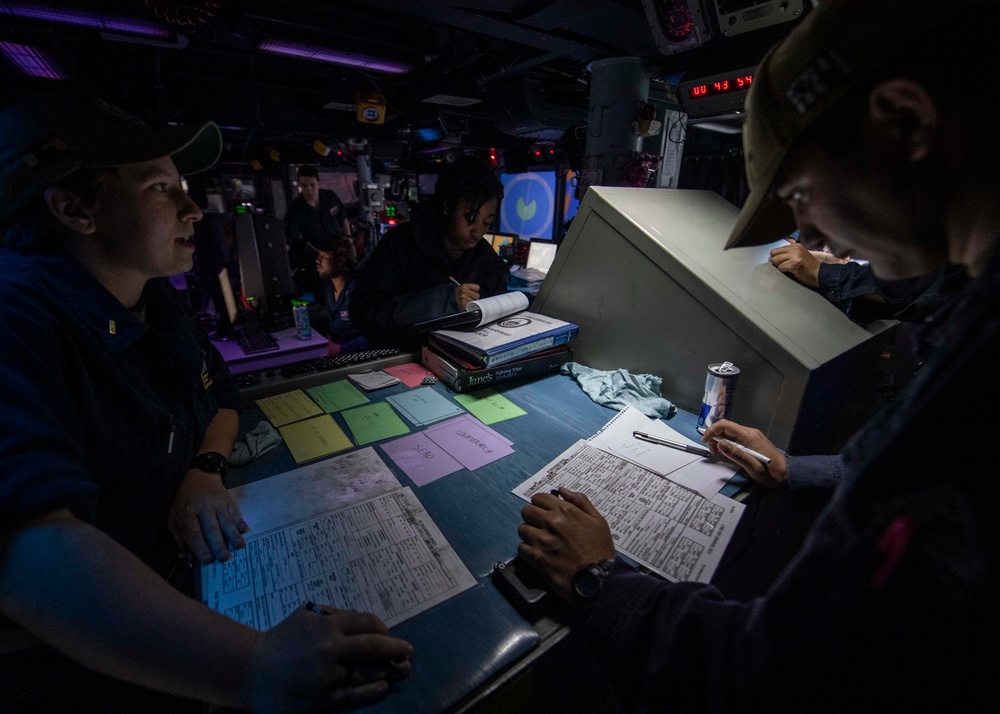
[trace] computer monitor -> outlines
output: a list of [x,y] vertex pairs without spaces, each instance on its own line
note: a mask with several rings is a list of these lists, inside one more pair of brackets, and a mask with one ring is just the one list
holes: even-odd
[[214,325],[211,337],[217,340],[233,340],[239,337],[238,321],[239,311],[228,269],[222,266],[218,271],[216,284],[210,290],[212,305],[215,315]]
[[594,368],[661,376],[661,395],[688,411],[699,413],[710,363],[733,362],[740,370],[734,399],[733,420],[762,430],[776,445],[794,454],[835,453],[873,412],[885,366],[884,355],[892,346],[899,323],[884,320],[862,328],[816,291],[805,287],[771,265],[768,252],[777,244],[724,251],[723,247],[740,211],[711,191],[591,186],[587,192],[531,309],[578,324],[581,332],[574,344],[574,360]]
[[533,238],[530,242],[528,252],[525,268],[536,269],[542,272],[548,272],[555,258],[557,249],[557,244],[551,241]]
[[517,240],[519,236],[517,234],[507,233],[484,233],[484,239],[490,242],[495,251],[499,254],[504,246],[512,246]]
[[514,174],[502,173],[500,179],[504,188],[504,196],[499,215],[499,227],[501,231],[521,235],[551,238],[556,235],[554,231],[556,211],[555,193],[556,187],[556,174],[554,170],[548,171],[532,171]]

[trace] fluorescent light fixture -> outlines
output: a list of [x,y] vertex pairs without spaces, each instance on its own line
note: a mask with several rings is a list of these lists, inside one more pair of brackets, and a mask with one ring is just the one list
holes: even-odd
[[265,40],[258,45],[258,49],[263,51],[286,56],[358,68],[387,73],[406,73],[412,68],[405,64],[344,51],[338,51],[319,46],[295,42],[274,40]]
[[443,94],[437,94],[429,97],[422,100],[423,103],[427,103],[447,106],[462,107],[472,106],[482,101],[477,98],[465,97]]
[[420,128],[414,130],[414,133],[417,138],[422,141],[435,141],[443,139],[446,135],[446,133],[443,128],[435,126],[430,127]]
[[84,10],[54,5],[41,5],[24,2],[0,2],[0,16],[6,15],[38,20],[96,28],[101,30],[123,32],[153,37],[167,38],[171,36],[171,31],[160,23],[133,18],[119,17],[100,12]]
[[59,68],[57,63],[48,53],[30,46],[7,42],[0,42],[0,51],[23,73],[33,77],[49,79],[64,80],[70,78]]

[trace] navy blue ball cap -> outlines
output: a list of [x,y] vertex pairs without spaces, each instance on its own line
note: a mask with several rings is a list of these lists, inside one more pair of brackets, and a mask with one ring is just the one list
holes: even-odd
[[108,168],[145,162],[171,156],[180,174],[196,173],[211,167],[221,154],[222,142],[218,127],[212,122],[171,127],[157,131],[115,106],[89,93],[77,90],[59,90],[28,96],[5,107],[0,113],[0,228],[4,228],[25,204],[48,187],[81,168]]

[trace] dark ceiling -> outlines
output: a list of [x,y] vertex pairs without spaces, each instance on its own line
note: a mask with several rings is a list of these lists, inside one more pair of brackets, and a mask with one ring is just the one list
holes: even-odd
[[[679,77],[708,75],[755,64],[775,39],[789,30],[788,23],[726,38],[707,11],[705,22],[710,38],[697,47],[668,54],[661,53],[642,0],[82,0],[0,2],[0,43],[41,53],[61,79],[30,78],[12,61],[9,51],[0,56],[0,89],[4,98],[56,84],[87,87],[154,123],[211,119],[224,127],[228,163],[275,160],[285,163],[317,160],[315,141],[335,148],[328,160],[367,142],[389,162],[404,163],[436,147],[513,149],[535,141],[556,141],[568,127],[587,121],[589,63],[598,59],[627,56],[647,59],[653,65],[656,91],[669,100]],[[391,63],[406,71],[392,73],[376,68],[349,67],[265,51],[270,43],[283,43],[285,51],[340,52]],[[381,125],[359,121],[355,107],[359,92],[382,95],[386,105]],[[445,127],[444,143],[421,143],[415,130],[430,124]],[[701,0],[648,0],[665,13]],[[122,19],[139,22],[147,28],[138,33],[121,26]],[[727,0],[747,7],[764,0]],[[436,104],[425,100],[444,95]]]

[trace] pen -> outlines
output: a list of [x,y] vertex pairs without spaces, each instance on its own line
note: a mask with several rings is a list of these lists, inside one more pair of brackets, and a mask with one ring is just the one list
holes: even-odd
[[453,277],[449,275],[449,280],[454,284],[457,286],[461,286],[461,283]]
[[771,460],[770,458],[743,445],[737,443],[731,440],[720,437],[714,437],[715,442],[724,442],[746,453],[765,465],[769,465]]
[[326,616],[330,614],[329,612],[321,608],[314,603],[310,601],[308,601],[305,606],[307,610],[309,610],[318,614]]
[[707,448],[659,438],[639,431],[633,431],[633,437],[644,441],[684,451],[693,454],[706,457],[712,456],[710,450]]

